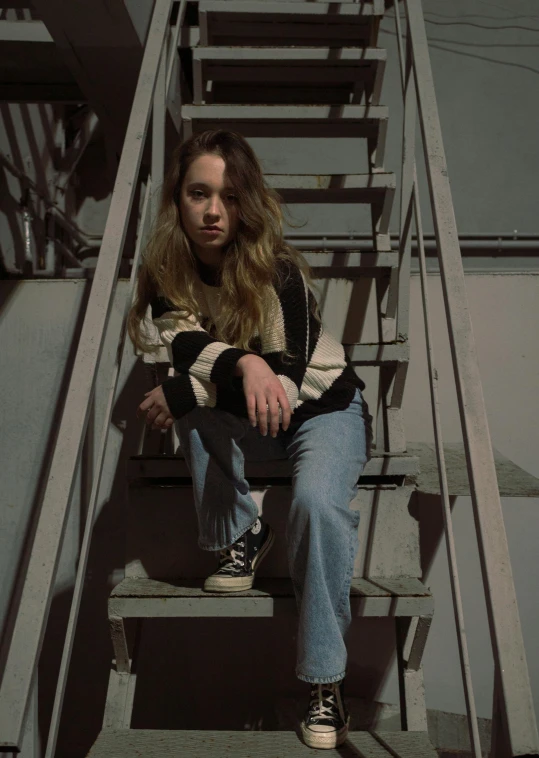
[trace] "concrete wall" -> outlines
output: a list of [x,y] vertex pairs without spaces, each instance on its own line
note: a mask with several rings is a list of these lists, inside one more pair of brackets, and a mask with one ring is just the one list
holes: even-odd
[[[449,5],[442,0],[424,0],[423,4],[434,79],[459,233],[506,232],[518,231],[538,234],[535,198],[538,188],[536,167],[539,161],[539,144],[534,127],[536,120],[535,104],[528,94],[536,90],[539,71],[537,60],[537,36],[539,32],[539,18],[534,0],[521,0],[485,2],[481,0],[455,0]],[[383,21],[379,44],[388,48],[388,75],[382,100],[391,107],[388,158],[387,165],[396,170],[399,159],[394,151],[399,143],[399,99],[393,15],[391,11]],[[422,198],[427,201],[428,193],[421,166],[418,162]],[[424,220],[426,231],[432,231],[432,225],[429,216]]]
[[[492,443],[501,453],[535,476],[539,475],[536,452],[539,439],[534,419],[539,409],[536,391],[539,361],[534,324],[537,318],[539,279],[533,275],[475,275],[466,277],[466,289],[473,328]],[[471,501],[471,497],[457,497],[453,508],[455,533],[473,680],[479,716],[490,717],[493,668],[481,582]],[[427,576],[427,583],[435,593],[436,607],[425,656],[425,684],[429,708],[464,713],[464,706],[449,584],[445,546],[442,541]],[[536,530],[539,526],[538,498],[503,498],[502,503],[536,709],[539,710],[539,660],[534,639],[539,616],[535,588],[539,579],[539,562],[535,554]],[[411,359],[403,404],[407,439],[433,441],[426,358],[419,277],[413,277],[411,293]],[[462,441],[439,276],[428,276],[433,328],[433,341],[439,378],[440,406],[444,441]],[[441,520],[441,504],[438,498],[420,495],[419,509],[425,530],[428,520]]]

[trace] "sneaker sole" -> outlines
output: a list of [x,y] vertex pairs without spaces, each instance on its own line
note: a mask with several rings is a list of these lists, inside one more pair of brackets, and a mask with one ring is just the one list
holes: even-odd
[[315,732],[305,726],[305,722],[301,722],[301,730],[304,742],[309,747],[317,749],[332,749],[342,744],[347,739],[349,728],[349,718],[347,722],[339,731],[329,732]]
[[253,559],[252,566],[253,573],[249,576],[233,577],[220,576],[212,575],[206,579],[203,587],[203,591],[224,593],[229,592],[237,592],[251,589],[253,585],[255,576],[255,572],[273,544],[276,536],[270,526],[268,538],[257,556]]

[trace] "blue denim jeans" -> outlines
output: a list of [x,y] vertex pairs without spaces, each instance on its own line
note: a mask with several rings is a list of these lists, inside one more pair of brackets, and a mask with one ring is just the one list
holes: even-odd
[[262,436],[258,427],[252,427],[248,420],[214,408],[197,407],[176,422],[180,445],[191,473],[199,531],[199,548],[216,551],[231,545],[252,526],[258,517],[258,507],[251,495],[244,473],[244,460],[265,460],[290,458],[293,465],[292,500],[287,523],[286,538],[289,569],[295,593],[299,616],[296,676],[303,681],[324,683],[338,681],[344,677],[347,657],[344,636],[351,622],[350,587],[358,544],[359,512],[349,508],[358,490],[358,479],[371,456],[372,418],[359,387],[347,409],[318,415],[306,421],[292,434],[279,430],[277,437]]

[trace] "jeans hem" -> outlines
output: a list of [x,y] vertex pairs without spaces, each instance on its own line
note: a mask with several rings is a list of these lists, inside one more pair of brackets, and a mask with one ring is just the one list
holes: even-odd
[[257,516],[246,528],[239,531],[235,537],[233,537],[231,542],[216,546],[204,544],[198,541],[198,547],[203,550],[216,552],[227,548],[231,546],[242,536],[254,526],[260,515]]
[[310,683],[334,683],[341,680],[345,678],[345,672],[340,673],[342,674],[331,676],[310,676],[304,675],[296,671],[296,676],[301,680]]

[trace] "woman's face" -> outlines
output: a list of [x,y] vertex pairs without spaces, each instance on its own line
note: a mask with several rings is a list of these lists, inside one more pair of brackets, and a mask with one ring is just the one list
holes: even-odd
[[[236,195],[226,176],[224,159],[214,154],[204,154],[195,159],[191,164],[185,176],[180,193],[180,214],[184,230],[194,246],[194,251],[203,262],[209,265],[219,265],[223,247],[234,238],[238,224],[238,209]],[[213,231],[207,227],[214,227]]]

